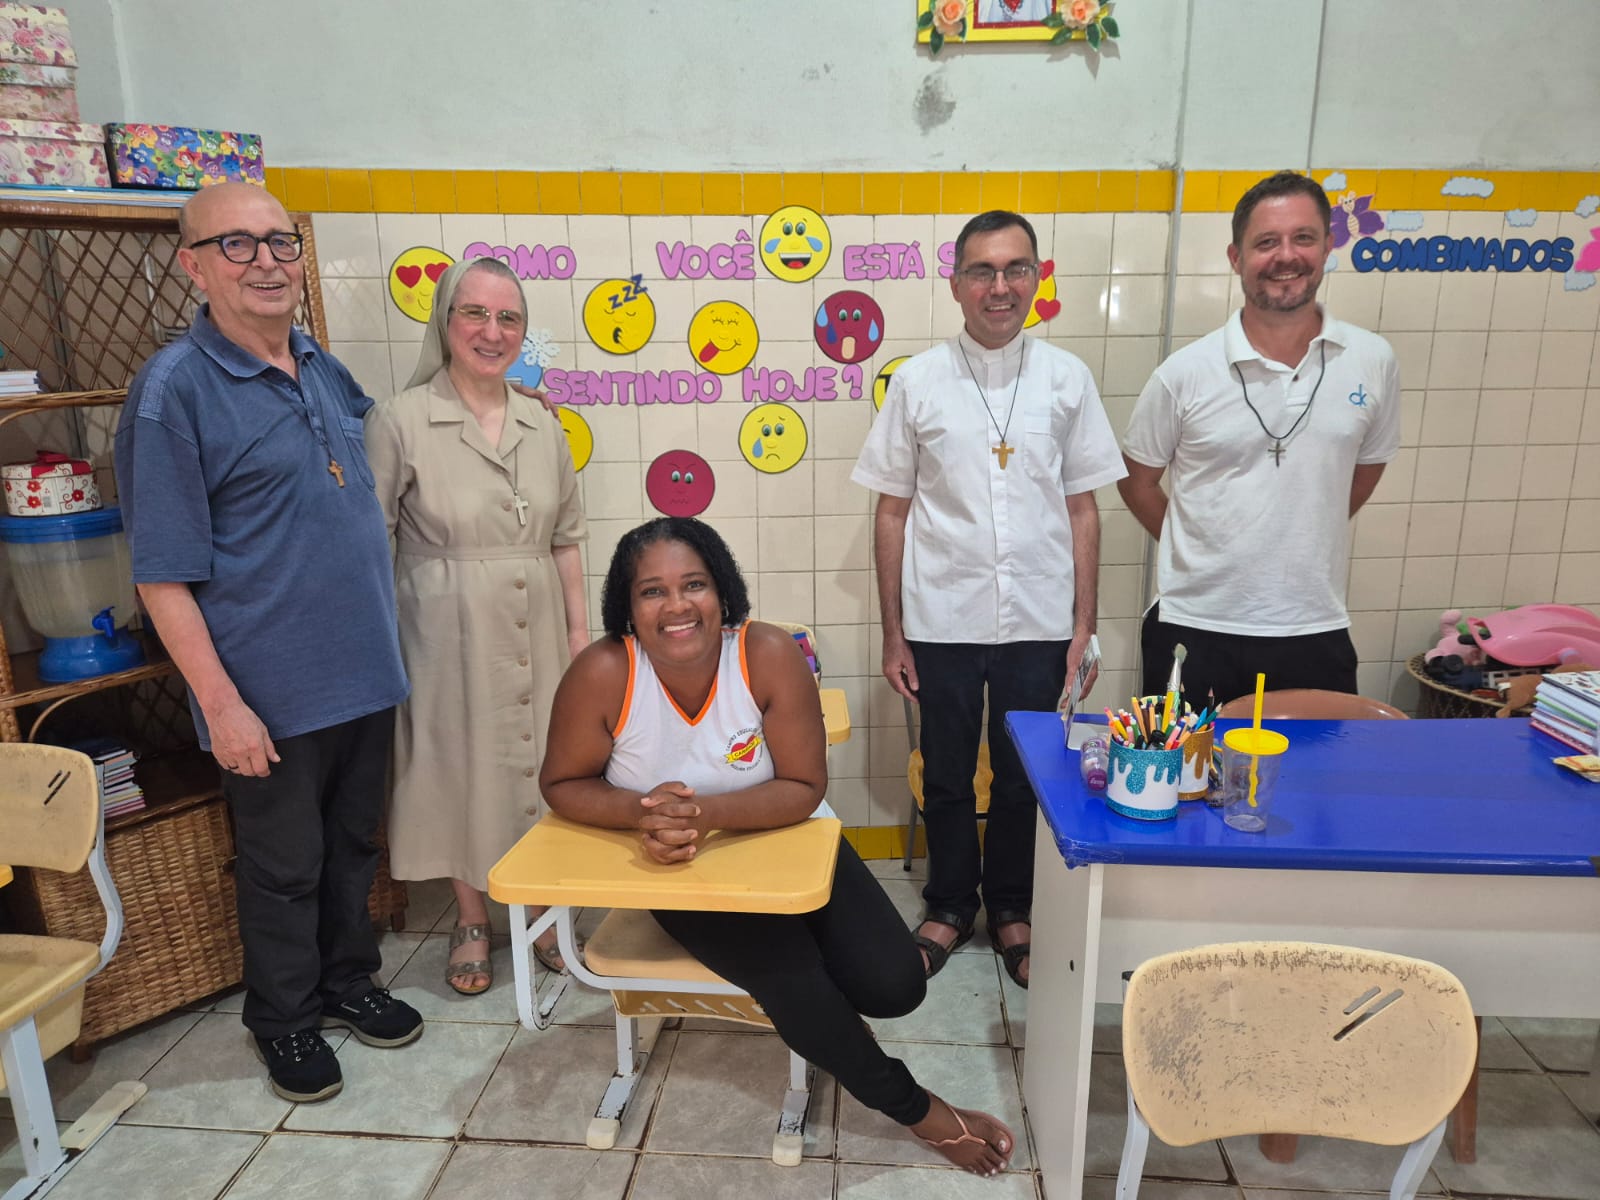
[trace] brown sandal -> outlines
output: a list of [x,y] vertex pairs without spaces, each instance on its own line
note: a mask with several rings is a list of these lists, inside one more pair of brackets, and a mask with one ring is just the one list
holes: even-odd
[[[475,995],[483,993],[491,986],[493,973],[490,961],[486,958],[481,960],[469,960],[447,964],[446,981],[451,988],[462,995]],[[486,923],[463,926],[457,924],[452,931],[449,942],[449,950],[453,951],[465,943],[479,941],[490,942],[492,928]],[[463,985],[459,980],[465,980],[478,975],[487,976],[486,981],[480,986]]]

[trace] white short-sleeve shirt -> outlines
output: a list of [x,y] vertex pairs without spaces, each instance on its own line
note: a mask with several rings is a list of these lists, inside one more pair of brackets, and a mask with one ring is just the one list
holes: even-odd
[[[1349,548],[1349,500],[1355,466],[1386,463],[1397,453],[1400,435],[1400,384],[1396,358],[1385,339],[1324,314],[1322,330],[1298,365],[1269,361],[1252,348],[1236,311],[1225,326],[1173,354],[1158,367],[1136,403],[1123,446],[1129,458],[1147,466],[1167,468],[1169,502],[1159,544],[1157,583],[1162,620],[1219,632],[1257,636],[1296,636],[1348,627],[1345,599]],[[1284,453],[1276,463],[1271,448],[1281,438]]]
[[[902,576],[902,624],[909,641],[997,644],[1029,640],[1066,640],[1073,634],[1074,560],[1066,498],[1113,482],[1127,474],[1090,372],[1077,356],[1021,333],[1001,350],[984,349],[964,333],[907,361],[892,375],[887,394],[852,473],[853,481],[878,492],[912,500],[905,536]],[[1010,452],[1003,468],[995,451],[1003,435]]]

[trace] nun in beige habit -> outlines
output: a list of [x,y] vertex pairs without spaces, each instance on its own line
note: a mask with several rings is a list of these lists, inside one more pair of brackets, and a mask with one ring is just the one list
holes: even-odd
[[[411,682],[411,697],[398,709],[388,834],[392,874],[401,879],[451,878],[458,905],[446,982],[464,995],[484,991],[490,983],[487,871],[540,816],[538,781],[554,691],[571,658],[589,642],[580,545],[588,533],[568,443],[556,417],[506,384],[505,374],[521,352],[527,325],[526,301],[515,273],[494,258],[452,265],[439,280],[418,364],[405,391],[373,406],[366,419],[367,452],[395,548],[400,643]],[[551,930],[538,954],[553,970],[562,967]]]

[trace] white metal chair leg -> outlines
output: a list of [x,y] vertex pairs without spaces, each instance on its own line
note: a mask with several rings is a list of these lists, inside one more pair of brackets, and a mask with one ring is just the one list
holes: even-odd
[[[570,970],[552,976],[542,997],[534,984],[533,943],[545,930],[555,926],[558,931],[558,942],[562,943],[564,960],[570,964],[572,960],[561,935],[573,922],[572,910],[565,906],[552,907],[531,923],[527,920],[526,905],[510,904],[508,910],[513,953],[513,981],[520,1024],[528,1030],[543,1030],[549,1027],[555,1006],[571,979]],[[567,940],[573,940],[569,932]]]
[[1137,1200],[1150,1136],[1150,1128],[1137,1108],[1131,1089],[1129,1089],[1127,1126],[1115,1194],[1116,1200]]
[[806,1123],[815,1069],[805,1059],[791,1051],[789,1088],[786,1092],[773,1145],[772,1158],[776,1165],[788,1167],[799,1166],[802,1160]]
[[38,1187],[65,1166],[66,1156],[59,1139],[35,1021],[29,1016],[0,1036],[0,1058],[9,1090],[23,1158],[24,1178],[6,1192],[5,1199],[33,1195]]
[[1448,1123],[1448,1118],[1422,1138],[1408,1146],[1391,1185],[1390,1200],[1414,1200],[1441,1143]]
[[590,1149],[605,1150],[614,1146],[628,1107],[646,1070],[664,1021],[654,1018],[638,1020],[617,1014],[616,1022],[617,1069],[607,1086],[586,1133],[586,1144]]

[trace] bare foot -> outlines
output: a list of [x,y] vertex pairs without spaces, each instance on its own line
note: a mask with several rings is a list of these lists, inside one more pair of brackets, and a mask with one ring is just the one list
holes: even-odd
[[910,1127],[913,1133],[952,1163],[982,1177],[994,1177],[1006,1169],[1016,1140],[1012,1131],[995,1117],[973,1110],[956,1109],[930,1091],[930,1111],[922,1121]]

